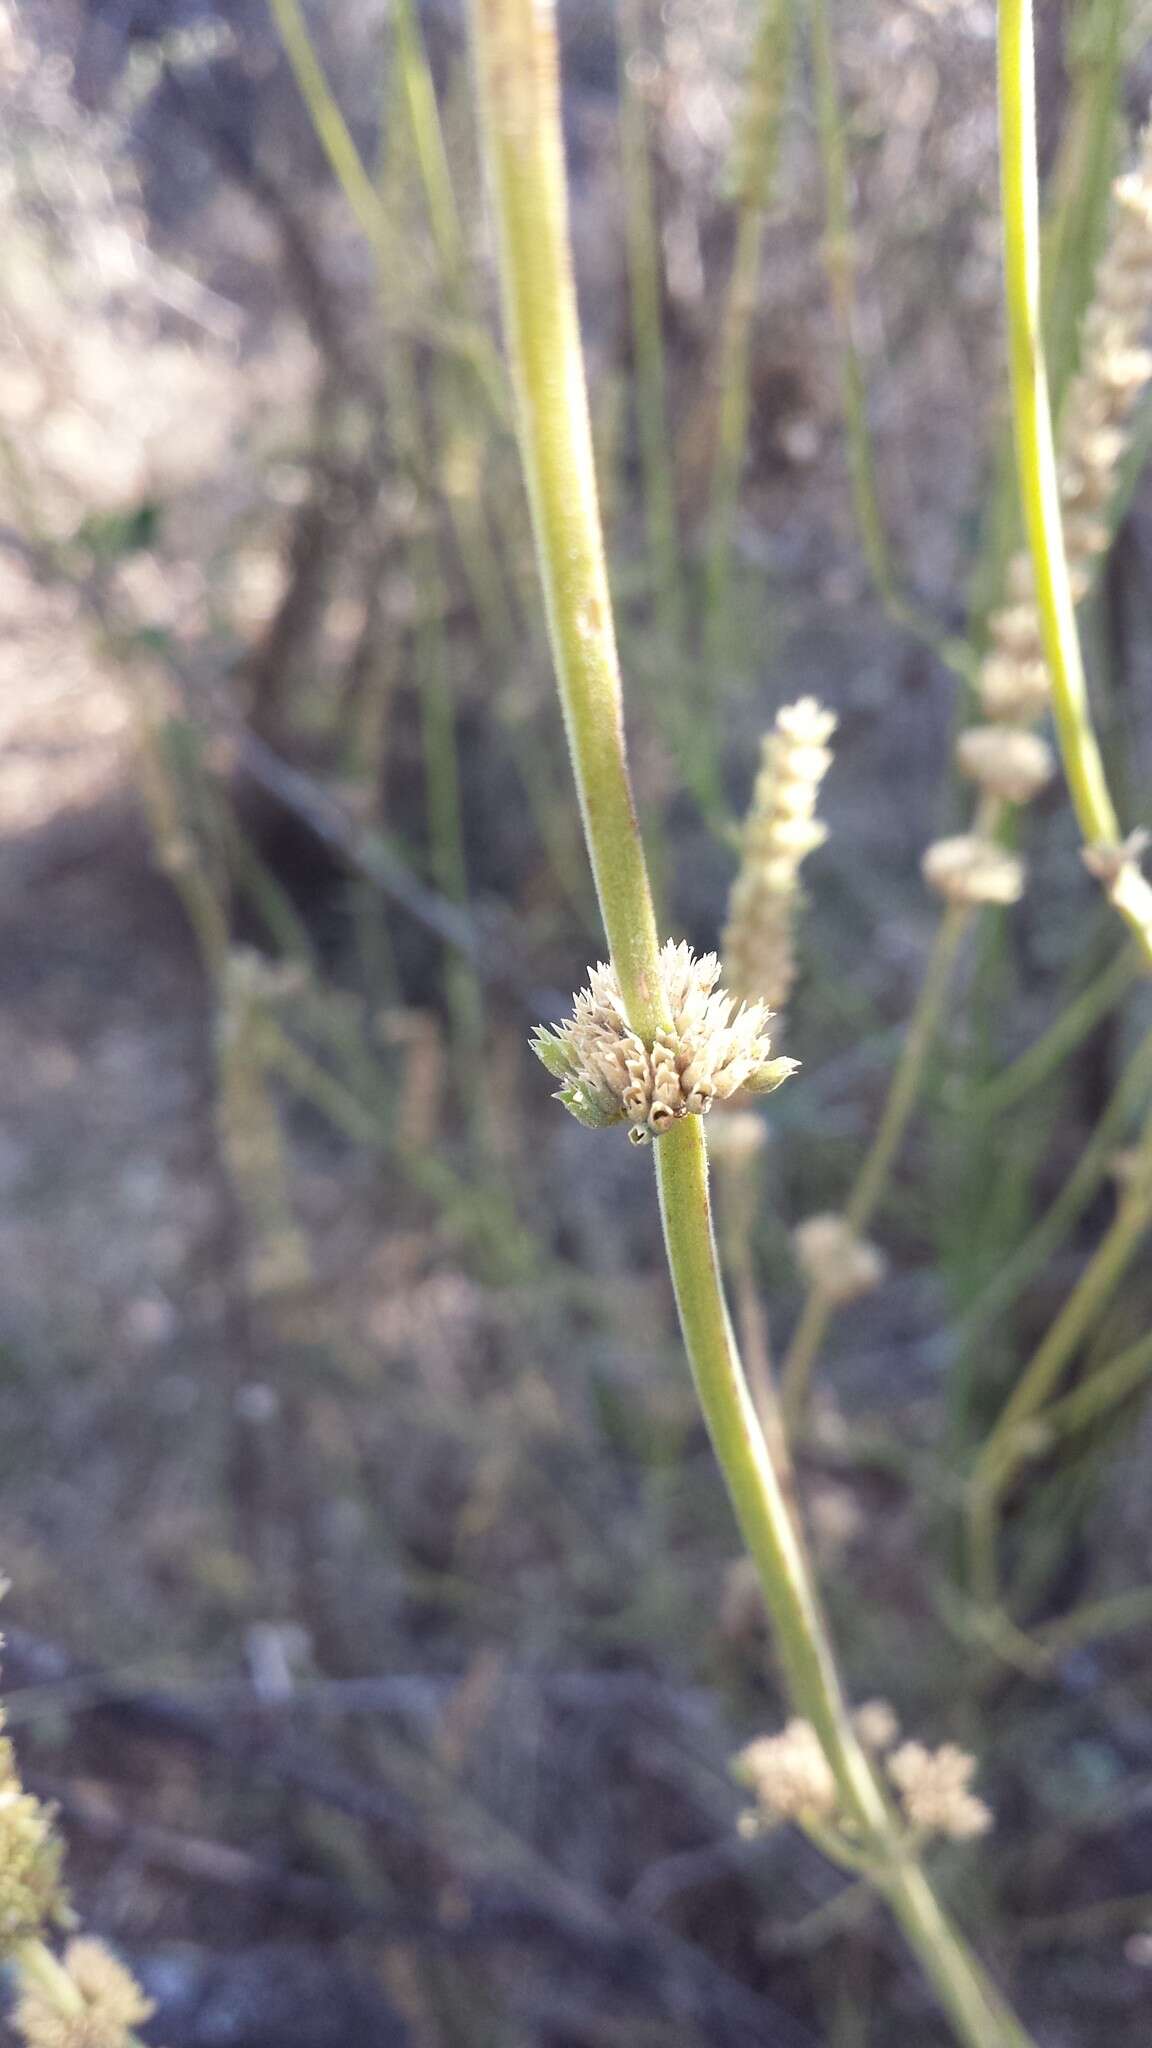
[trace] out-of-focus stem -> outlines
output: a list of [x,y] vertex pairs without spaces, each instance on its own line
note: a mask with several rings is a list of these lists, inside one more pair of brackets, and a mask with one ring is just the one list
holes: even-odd
[[1045,655],[1051,677],[1053,713],[1068,785],[1080,830],[1089,850],[1115,860],[1117,871],[1109,898],[1137,934],[1152,964],[1152,890],[1141,879],[1131,856],[1124,858],[1119,828],[1091,715],[1064,541],[1053,429],[1040,315],[1040,227],[1035,108],[1035,64],[1031,0],[1000,0],[998,41],[1001,175],[1005,289],[1018,483],[1032,563]]
[[764,0],[744,88],[744,102],[736,147],[737,217],[735,249],[723,314],[716,370],[717,402],[716,434],[709,493],[705,579],[706,652],[715,655],[723,634],[727,615],[734,525],[747,438],[751,333],[759,289],[762,244],[778,158],[782,110],[792,71],[795,32],[793,0]]
[[[951,906],[940,921],[917,1002],[875,1134],[845,1206],[845,1217],[855,1234],[864,1235],[882,1199],[894,1159],[905,1135],[946,1003],[956,954],[973,915],[969,906]],[[781,1369],[782,1394],[786,1424],[793,1432],[803,1416],[813,1368],[836,1305],[827,1291],[814,1284],[806,1292],[797,1328]]]

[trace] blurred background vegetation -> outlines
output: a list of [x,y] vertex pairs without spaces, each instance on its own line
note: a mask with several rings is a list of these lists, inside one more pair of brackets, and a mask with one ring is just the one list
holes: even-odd
[[[147,2036],[172,2048],[860,2048],[947,2038],[883,1916],[792,1831],[741,1842],[729,1755],[783,1711],[769,1645],[681,1360],[645,1158],[566,1120],[526,1047],[602,950],[548,666],[496,324],[462,13],[456,1],[72,0],[10,0],[0,19],[0,586],[0,1563],[10,1581],[3,1685],[30,1786],[59,1802],[78,1906],[131,1960],[161,2009]],[[939,920],[918,861],[965,814],[949,746],[1016,524],[1005,449],[991,0],[876,0],[778,9],[760,72],[752,0],[560,0],[574,238],[638,790],[668,931],[715,945],[762,733],[782,702],[815,693],[840,716],[784,1046],[804,1072],[773,1104],[750,1256],[774,1337],[787,1338],[801,1298],[788,1227],[842,1203],[882,1104]],[[889,1277],[834,1325],[799,1476],[854,1693],[887,1697],[918,1734],[976,1748],[998,1829],[978,1850],[942,1854],[943,1887],[1050,2048],[1146,2045],[1152,2004],[1152,1589],[1145,1380],[1041,1441],[1005,1508],[1018,1634],[997,1630],[966,1587],[957,1530],[965,1473],[1017,1373],[1088,1262],[1115,1207],[1108,1167],[1149,1110],[1152,1009],[1056,786],[1019,821],[1029,890],[966,934],[913,1125],[875,1225]],[[1039,10],[1042,143],[1049,178],[1053,363],[1068,374],[1114,173],[1149,108],[1148,8],[1069,0]],[[1085,622],[1110,772],[1128,818],[1148,817],[1152,770],[1151,504],[1133,460],[1108,566]],[[1069,1361],[1066,1389],[1147,1331],[1152,1279],[1139,1258]]]

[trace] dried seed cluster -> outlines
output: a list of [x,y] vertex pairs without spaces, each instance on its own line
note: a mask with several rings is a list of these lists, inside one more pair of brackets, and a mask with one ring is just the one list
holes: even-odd
[[628,1122],[633,1143],[661,1135],[686,1114],[707,1114],[714,1101],[725,1101],[741,1091],[768,1093],[794,1072],[797,1061],[771,1057],[768,1008],[763,1004],[739,1005],[719,984],[720,966],[714,953],[697,958],[686,943],[668,942],[661,951],[660,968],[670,1025],[657,1031],[649,1046],[630,1028],[614,970],[603,962],[591,971],[589,986],[574,997],[573,1016],[555,1029],[539,1028],[532,1038],[533,1050],[560,1085],[556,1098],[581,1122],[592,1129]]
[[875,1245],[859,1236],[845,1216],[832,1213],[818,1213],[807,1218],[793,1231],[793,1245],[798,1264],[808,1283],[837,1305],[843,1305],[876,1288],[884,1277],[886,1265],[883,1255]]
[[98,1939],[79,1937],[69,1943],[63,1955],[63,1971],[78,1999],[77,2010],[66,2009],[40,1981],[26,1983],[15,2009],[15,2024],[27,2048],[123,2048],[133,2029],[147,2020],[154,2009],[129,1972]]
[[22,1941],[42,1935],[50,1926],[64,1924],[69,1914],[61,1873],[62,1849],[53,1832],[53,1810],[23,1790],[11,1741],[0,1735],[0,1955]]
[[762,744],[762,761],[743,832],[741,864],[732,888],[722,947],[725,981],[735,995],[749,1001],[763,1001],[778,1013],[785,1005],[795,980],[794,925],[800,902],[799,871],[802,862],[828,835],[815,813],[818,789],[833,759],[828,744],[836,725],[835,716],[809,697],[782,708]]
[[918,1833],[940,1835],[961,1840],[983,1835],[992,1826],[993,1816],[988,1806],[969,1789],[977,1764],[972,1754],[951,1743],[932,1750],[913,1740],[900,1745],[886,1760],[887,1773],[897,1790],[906,1820]]
[[[904,1820],[916,1836],[968,1840],[985,1833],[992,1825],[992,1811],[970,1789],[976,1766],[973,1755],[951,1743],[933,1750],[913,1740],[892,1748],[899,1732],[897,1716],[888,1702],[874,1699],[857,1710],[852,1719],[861,1743],[883,1759],[883,1769],[897,1793]],[[733,1775],[753,1794],[754,1806],[741,1817],[740,1829],[748,1838],[786,1821],[817,1828],[837,1821],[839,1799],[834,1775],[814,1728],[804,1719],[794,1718],[776,1735],[758,1738],[738,1753],[732,1764]]]
[[[1074,595],[1079,602],[1089,592],[1111,535],[1106,513],[1114,494],[1119,468],[1130,443],[1132,416],[1142,390],[1152,378],[1152,352],[1144,343],[1152,311],[1152,124],[1143,133],[1136,169],[1114,182],[1112,219],[1107,244],[1096,272],[1093,297],[1082,326],[1080,366],[1069,387],[1059,425],[1059,476],[1065,543]],[[1049,693],[1030,560],[1022,552],[1009,565],[1009,603],[990,619],[991,646],[979,681],[987,717],[1025,726],[1042,713]]]
[[[1136,169],[1114,182],[1111,230],[1082,327],[1080,368],[1070,384],[1059,427],[1059,480],[1065,544],[1073,593],[1078,603],[1089,593],[1110,540],[1109,508],[1130,439],[1134,407],[1152,375],[1152,351],[1144,344],[1152,310],[1152,124],[1143,135]],[[1007,601],[989,620],[989,646],[977,684],[985,720],[962,734],[956,751],[960,770],[993,805],[1027,803],[1045,787],[1054,772],[1054,756],[1046,741],[1029,729],[1047,711],[1050,689],[1030,558],[1023,550],[1009,563]],[[1022,865],[978,829],[974,834],[937,843],[924,858],[925,879],[936,892],[955,904],[1009,903],[1020,895],[1024,878]],[[1130,861],[1125,876],[1128,887],[1137,871]]]
[[947,901],[954,904],[1010,904],[1018,900],[1023,890],[1024,876],[1023,864],[1016,855],[974,832],[940,840],[928,847],[922,861],[923,874],[930,886]]
[[862,1746],[876,1754],[881,1754],[895,1744],[900,1732],[899,1721],[895,1710],[887,1700],[878,1698],[863,1703],[853,1714],[853,1725]]
[[774,1823],[826,1819],[833,1816],[838,1802],[835,1778],[813,1726],[804,1719],[794,1718],[776,1735],[759,1737],[739,1752],[733,1763],[734,1776],[752,1793],[756,1804],[741,1820],[744,1835],[758,1834]]

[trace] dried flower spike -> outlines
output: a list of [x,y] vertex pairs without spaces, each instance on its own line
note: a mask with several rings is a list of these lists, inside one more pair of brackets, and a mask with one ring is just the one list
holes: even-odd
[[25,1984],[13,2017],[27,2048],[122,2048],[132,2029],[146,2021],[154,2009],[129,1972],[99,1940],[83,1936],[68,1943],[62,1966],[79,2000],[77,2010],[65,2010],[38,1980]]
[[988,794],[1018,805],[1028,802],[1046,786],[1054,773],[1055,761],[1052,750],[1040,736],[1021,727],[1003,723],[974,725],[960,735],[956,749],[957,762],[961,772]]
[[922,861],[922,871],[929,886],[948,901],[959,904],[1009,904],[1018,900],[1023,890],[1024,870],[1020,859],[997,845],[973,835],[961,835],[936,842],[927,848]]
[[[1106,248],[1095,274],[1093,296],[1081,328],[1081,363],[1069,386],[1059,425],[1059,485],[1070,580],[1077,603],[1089,594],[1112,536],[1107,513],[1114,496],[1119,469],[1131,441],[1132,416],[1141,391],[1152,377],[1152,352],[1143,345],[1152,311],[1152,123],[1144,130],[1137,167],[1114,182],[1112,220]],[[1042,715],[1048,691],[1030,559],[1022,550],[1009,564],[1008,585],[1013,602],[989,619],[990,645],[978,681],[986,716],[1025,725]]]
[[732,993],[749,1001],[762,1000],[777,1012],[785,1005],[795,979],[793,932],[799,897],[798,875],[802,861],[827,838],[825,826],[815,817],[816,795],[833,757],[827,744],[837,724],[834,716],[810,697],[782,708],[762,745],[762,762],[743,832],[741,865],[732,887],[728,920],[722,943],[725,980]]
[[629,1027],[613,968],[602,963],[591,971],[589,986],[575,997],[573,1016],[554,1030],[541,1028],[532,1036],[532,1049],[561,1085],[556,1097],[579,1121],[594,1129],[628,1121],[633,1143],[660,1135],[685,1114],[706,1114],[714,1101],[727,1100],[742,1090],[766,1094],[781,1084],[797,1066],[797,1061],[772,1057],[765,1004],[739,1005],[718,984],[721,969],[714,953],[696,959],[687,943],[668,942],[661,951],[660,968],[671,1025],[656,1032],[650,1047]]
[[951,1743],[932,1751],[915,1741],[904,1743],[885,1760],[888,1775],[899,1793],[902,1807],[909,1824],[921,1833],[942,1835],[955,1839],[969,1839],[989,1831],[993,1818],[989,1807],[969,1790],[976,1766],[975,1757]]
[[793,1718],[778,1735],[758,1738],[737,1754],[732,1766],[735,1777],[753,1793],[757,1807],[743,1820],[742,1833],[759,1833],[766,1823],[789,1821],[822,1820],[834,1815],[838,1801],[835,1779],[814,1728],[805,1719]]
[[61,1873],[62,1849],[53,1832],[53,1811],[22,1788],[11,1743],[0,1736],[0,1955],[19,1942],[42,1935],[49,1927],[67,1922],[68,1908]]
[[806,1219],[793,1232],[793,1245],[797,1261],[808,1282],[835,1304],[842,1305],[876,1288],[884,1277],[885,1260],[878,1248],[857,1235],[845,1216],[821,1212]]

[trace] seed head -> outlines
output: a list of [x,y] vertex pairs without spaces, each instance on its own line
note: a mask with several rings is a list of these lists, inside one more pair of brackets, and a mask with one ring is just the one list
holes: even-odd
[[0,1735],[0,1956],[16,1942],[42,1934],[52,1924],[62,1924],[69,1915],[61,1874],[62,1848],[53,1833],[53,1810],[22,1789],[11,1741]]
[[765,1004],[739,1005],[718,984],[721,969],[714,953],[696,959],[687,943],[668,942],[660,953],[660,970],[671,1026],[659,1028],[649,1046],[629,1027],[615,971],[603,962],[591,971],[589,986],[575,996],[573,1016],[555,1029],[539,1028],[531,1040],[534,1051],[561,1086],[556,1098],[587,1127],[600,1128],[627,1121],[633,1143],[659,1136],[686,1114],[707,1114],[713,1102],[727,1100],[742,1090],[765,1094],[781,1084],[799,1063],[772,1057]]
[[885,1260],[877,1247],[857,1235],[845,1216],[821,1212],[806,1219],[793,1232],[793,1246],[798,1263],[808,1282],[836,1304],[844,1304],[876,1288],[884,1277]]
[[932,1751],[916,1741],[901,1744],[886,1760],[887,1773],[898,1792],[906,1819],[917,1831],[965,1840],[987,1832],[994,1819],[988,1806],[968,1789],[976,1768],[976,1758],[952,1743]]
[[957,761],[962,773],[989,794],[1018,805],[1029,801],[1045,787],[1054,773],[1055,763],[1051,748],[1038,735],[1020,727],[1006,724],[974,725],[962,733],[957,743]]
[[948,901],[957,904],[1009,904],[1018,900],[1023,890],[1024,875],[1023,864],[1017,857],[991,842],[974,835],[961,835],[938,841],[928,847],[922,859],[922,871],[929,886]]
[[738,1753],[732,1764],[735,1777],[755,1795],[756,1807],[743,1824],[743,1833],[759,1832],[766,1822],[829,1818],[837,1808],[837,1790],[833,1773],[813,1727],[805,1719],[793,1718],[778,1735],[760,1737]]
[[741,865],[731,891],[728,922],[722,938],[726,985],[740,998],[764,1001],[777,1011],[785,1005],[795,979],[793,932],[799,900],[799,870],[803,861],[827,836],[826,827],[814,816],[819,787],[833,759],[827,744],[837,724],[834,716],[810,697],[780,709],[772,731],[762,741],[762,762],[743,832]]
[[900,1732],[897,1714],[889,1702],[879,1698],[865,1702],[853,1713],[853,1723],[857,1736],[865,1748],[879,1754],[893,1746]]
[[154,2009],[129,1972],[98,1939],[82,1937],[68,1943],[62,1966],[83,2003],[75,2011],[52,2001],[50,1990],[38,1981],[25,1986],[13,2016],[27,2048],[124,2048],[126,2034],[149,2018]]
[[1040,653],[1029,657],[998,649],[994,641],[992,650],[985,658],[979,671],[978,686],[983,710],[988,719],[1020,726],[1031,724],[1042,716],[1050,700],[1050,681],[1045,661]]

